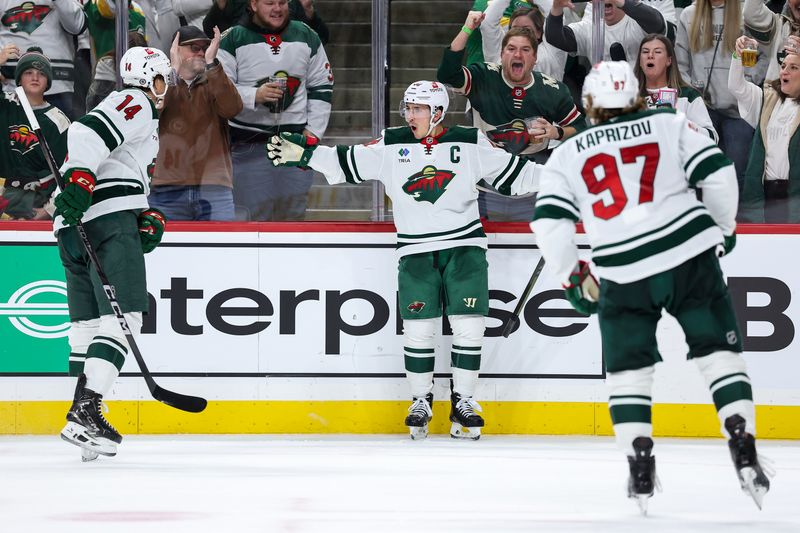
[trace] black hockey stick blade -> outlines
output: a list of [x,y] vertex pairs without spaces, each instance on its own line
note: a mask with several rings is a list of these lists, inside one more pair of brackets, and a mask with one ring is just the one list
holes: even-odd
[[508,319],[502,332],[503,338],[508,338],[510,334],[517,330],[521,323],[520,316],[522,309],[528,298],[543,269],[545,262],[543,255],[539,260],[521,296],[513,313]]
[[165,389],[155,384],[155,388],[150,390],[154,399],[174,408],[184,411],[194,413],[198,413],[204,411],[207,406],[207,400],[200,397],[185,395]]

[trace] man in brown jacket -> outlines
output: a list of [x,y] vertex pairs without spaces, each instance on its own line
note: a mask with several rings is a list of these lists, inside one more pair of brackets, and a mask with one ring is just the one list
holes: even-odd
[[163,211],[169,220],[234,220],[234,207],[232,191],[232,168],[229,139],[228,120],[234,117],[242,110],[243,104],[238,92],[216,58],[220,40],[219,30],[215,28],[213,39],[209,39],[200,29],[192,26],[183,26],[177,32],[170,51],[171,62],[176,71],[177,85],[167,92],[165,108],[159,119],[160,147],[152,179],[150,205]]

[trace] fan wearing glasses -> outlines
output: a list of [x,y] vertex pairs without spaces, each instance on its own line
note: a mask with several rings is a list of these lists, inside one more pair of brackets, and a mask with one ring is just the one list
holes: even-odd
[[210,39],[202,30],[193,26],[183,26],[176,32],[170,51],[171,63],[175,70],[175,87],[167,93],[167,104],[158,122],[161,140],[151,185],[150,205],[163,211],[169,220],[233,220],[232,167],[229,141],[228,120],[236,116],[243,108],[241,97],[216,58],[220,40],[220,31],[214,27],[214,38]]

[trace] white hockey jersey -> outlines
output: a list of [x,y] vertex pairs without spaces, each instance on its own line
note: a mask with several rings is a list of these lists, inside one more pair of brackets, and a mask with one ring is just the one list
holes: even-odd
[[[109,213],[126,210],[148,208],[147,196],[159,146],[158,125],[158,113],[153,103],[141,89],[126,88],[120,91],[113,92],[88,114],[70,125],[68,132],[67,159],[60,170],[62,175],[72,168],[87,169],[95,175],[96,181],[91,205],[82,218],[85,222]],[[54,228],[56,232],[64,227],[63,218],[56,213]]]
[[[629,283],[668,270],[723,242],[723,236],[734,232],[738,193],[735,171],[731,162],[708,136],[698,133],[688,126],[686,116],[671,109],[660,109],[625,115],[586,130],[569,139],[556,149],[542,171],[540,189],[532,225],[545,258],[564,283],[578,260],[574,237],[576,222],[581,218],[592,249],[592,259],[601,278],[620,283]],[[693,186],[703,187],[703,203],[697,199]]]
[[327,147],[317,146],[308,166],[324,174],[329,184],[362,183],[367,180],[379,180],[384,184],[387,195],[392,198],[399,256],[463,246],[478,246],[487,249],[487,240],[479,216],[477,183],[484,179],[502,194],[515,196],[538,190],[538,173],[541,166],[521,159],[493,145],[479,129],[457,126],[445,130],[440,136],[417,140],[408,126],[384,130],[382,137],[364,145]]

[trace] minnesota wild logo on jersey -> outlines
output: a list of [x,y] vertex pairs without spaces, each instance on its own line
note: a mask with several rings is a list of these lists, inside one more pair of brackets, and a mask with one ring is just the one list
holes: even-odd
[[51,11],[51,7],[36,5],[32,2],[25,2],[20,5],[7,10],[0,19],[1,23],[9,28],[12,33],[25,32],[31,34],[42,24],[45,18]]
[[36,147],[39,141],[37,136],[33,130],[26,124],[20,125],[11,125],[9,128],[9,139],[12,150],[24,155]]
[[491,141],[499,145],[512,154],[517,155],[523,151],[528,145],[530,141],[530,137],[525,122],[521,119],[515,119],[510,122],[498,126],[494,129],[487,132],[487,135]]
[[437,170],[433,165],[428,165],[421,171],[409,177],[405,184],[402,186],[402,190],[419,202],[426,201],[433,204],[440,198],[455,175],[451,170]]

